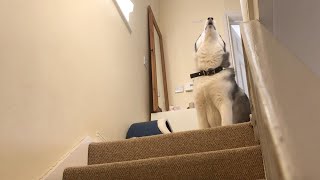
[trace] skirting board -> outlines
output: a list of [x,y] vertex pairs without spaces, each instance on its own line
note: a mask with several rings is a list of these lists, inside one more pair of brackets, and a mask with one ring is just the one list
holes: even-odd
[[44,180],[53,180],[62,179],[63,175],[63,172],[65,168],[75,166],[83,166],[87,165],[88,155],[88,148],[89,144],[93,142],[92,138],[88,136],[87,137],[80,141],[80,143],[74,147],[71,151],[64,155],[58,163],[53,167],[44,175],[39,179]]

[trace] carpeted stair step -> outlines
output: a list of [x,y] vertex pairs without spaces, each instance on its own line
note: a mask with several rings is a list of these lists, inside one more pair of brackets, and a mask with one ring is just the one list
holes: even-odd
[[96,164],[100,164],[116,162],[127,161],[150,158],[166,156],[171,156],[183,154],[187,154],[228,149],[257,145],[254,138],[253,128],[250,123],[242,123],[244,124],[239,124],[208,129],[169,134],[163,135],[140,138],[133,139],[115,142],[96,143],[90,144],[88,155],[88,165]]
[[263,163],[260,146],[241,147],[240,148],[189,154],[162,157],[112,163],[86,166],[86,167],[67,168],[64,172],[63,180],[111,180],[115,179],[136,180],[156,180],[177,179],[186,180],[191,179],[230,180],[251,180],[262,179],[265,177]]

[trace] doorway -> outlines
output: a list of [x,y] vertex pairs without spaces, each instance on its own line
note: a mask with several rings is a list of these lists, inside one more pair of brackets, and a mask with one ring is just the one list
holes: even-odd
[[236,81],[239,86],[245,93],[249,98],[248,86],[247,84],[246,69],[244,59],[243,51],[241,34],[240,29],[240,24],[242,21],[242,17],[240,13],[226,13],[226,17],[227,33],[229,38],[228,42],[230,49],[229,49],[231,56],[230,55],[231,59],[230,58],[231,63],[234,68],[235,72],[235,76]]

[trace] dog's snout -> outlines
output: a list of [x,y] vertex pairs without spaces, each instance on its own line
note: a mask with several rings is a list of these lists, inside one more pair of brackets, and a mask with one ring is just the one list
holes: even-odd
[[208,17],[208,25],[213,25],[213,18],[212,17]]

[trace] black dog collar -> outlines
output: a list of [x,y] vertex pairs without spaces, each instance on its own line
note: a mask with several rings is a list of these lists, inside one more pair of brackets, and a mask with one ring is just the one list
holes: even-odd
[[196,73],[190,74],[190,77],[191,79],[202,76],[210,76],[218,73],[223,70],[223,67],[220,66],[214,69],[209,69],[206,71],[203,70]]

